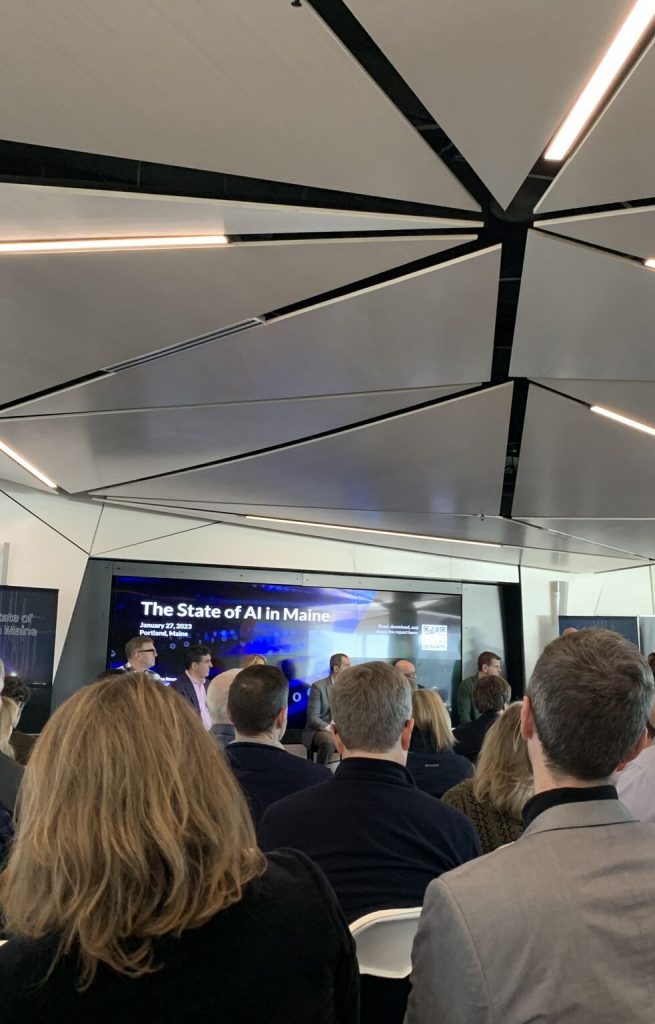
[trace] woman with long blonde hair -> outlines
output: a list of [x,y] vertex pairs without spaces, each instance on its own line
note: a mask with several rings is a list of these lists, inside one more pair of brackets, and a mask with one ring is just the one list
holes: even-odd
[[407,766],[419,788],[437,797],[441,797],[447,790],[473,774],[473,767],[467,759],[457,754],[454,748],[455,741],[452,732],[449,713],[441,697],[437,692],[425,688],[412,691],[412,711],[415,723],[410,742]]
[[8,697],[0,696],[0,753],[13,759],[14,757],[14,752],[10,742],[12,733],[19,721],[21,709],[17,703]]
[[483,851],[487,853],[518,838],[523,833],[522,808],[533,793],[532,773],[525,740],[521,737],[520,724],[521,702],[514,702],[496,720],[486,734],[478,760],[474,778],[461,783],[444,794],[443,800],[467,815],[475,826],[479,834]]
[[357,971],[352,942],[333,895],[319,871],[303,856],[289,851],[263,856],[257,845],[247,805],[223,757],[193,711],[175,693],[139,673],[127,673],[79,690],[53,714],[34,749],[19,798],[18,832],[7,867],[0,880],[0,905],[9,942],[0,949],[0,1001],[2,1020],[85,1023],[204,1022],[218,1017],[233,1022],[307,1020],[306,991],[312,987],[312,1019],[329,1024],[357,1019]]

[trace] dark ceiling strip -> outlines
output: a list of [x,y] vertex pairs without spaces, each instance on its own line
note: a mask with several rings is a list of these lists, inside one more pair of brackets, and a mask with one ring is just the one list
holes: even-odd
[[96,496],[109,492],[118,487],[170,477],[180,477],[198,470],[218,467],[301,446],[310,442],[340,435],[362,427],[366,427],[389,421],[400,416],[428,409],[461,398],[483,392],[489,389],[489,384],[483,384],[466,390],[374,416],[298,438],[216,460],[212,460],[175,470],[170,470],[129,480],[94,487],[88,492]]
[[646,198],[584,207],[578,207],[557,212],[537,213],[534,217],[534,223],[535,227],[541,227],[543,222],[563,219],[568,217],[575,221],[581,220],[586,216],[597,214],[609,214],[613,212],[628,212],[633,209],[637,210],[647,207],[655,207],[655,197]]
[[562,392],[550,385],[546,385],[538,381],[531,380],[530,385],[560,397],[589,409],[591,408],[591,403],[572,395]]
[[92,373],[57,384],[43,390],[24,395],[9,402],[4,403],[0,403],[0,411],[22,406],[29,402],[61,393],[65,391],[108,376],[107,371],[99,370]]
[[[545,235],[557,241],[562,241],[566,242],[612,256],[635,263],[643,269],[644,263],[644,259],[640,257],[593,242],[569,236],[565,234],[546,230],[545,226],[539,226],[538,234]],[[537,230],[536,224],[534,229]]]

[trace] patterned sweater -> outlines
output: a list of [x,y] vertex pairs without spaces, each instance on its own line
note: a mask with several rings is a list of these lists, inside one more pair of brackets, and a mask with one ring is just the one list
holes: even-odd
[[443,795],[442,800],[462,812],[471,820],[479,835],[483,853],[488,853],[519,838],[524,830],[523,822],[510,816],[505,812],[499,811],[487,800],[480,802],[473,796],[473,779],[468,779],[451,788]]

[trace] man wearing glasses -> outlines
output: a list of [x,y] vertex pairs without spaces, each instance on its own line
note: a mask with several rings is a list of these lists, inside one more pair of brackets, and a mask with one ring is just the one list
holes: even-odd
[[126,662],[123,671],[146,672],[152,669],[155,664],[157,657],[157,652],[152,638],[145,636],[138,636],[131,639],[127,642],[125,650],[126,654]]

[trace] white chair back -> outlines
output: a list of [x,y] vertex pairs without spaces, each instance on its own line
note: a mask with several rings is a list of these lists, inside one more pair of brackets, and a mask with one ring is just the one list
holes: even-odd
[[412,946],[422,908],[415,907],[376,911],[360,918],[349,926],[355,942],[360,973],[384,978],[399,979],[407,977],[411,971],[411,954]]

